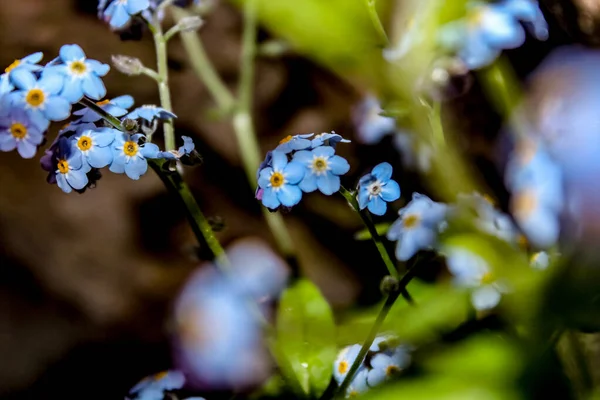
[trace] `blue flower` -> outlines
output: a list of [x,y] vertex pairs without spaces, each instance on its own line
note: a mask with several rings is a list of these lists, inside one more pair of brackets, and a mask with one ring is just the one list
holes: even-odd
[[343,138],[341,135],[335,133],[334,131],[330,133],[322,133],[314,136],[314,137],[311,141],[311,148],[313,149],[324,145],[329,146],[336,148],[337,144],[341,142],[344,143],[350,143],[351,141]]
[[143,119],[147,121],[147,122],[151,122],[155,119],[167,120],[172,118],[176,118],[176,115],[168,111],[163,108],[152,105],[144,105],[135,109],[126,116],[126,118],[133,119]]
[[330,195],[338,191],[341,185],[339,176],[349,172],[350,166],[346,160],[340,156],[334,155],[335,151],[334,147],[324,146],[313,149],[310,151],[306,150],[298,151],[293,155],[293,160],[305,166],[306,172],[299,186],[301,190],[308,193],[319,189],[324,195]]
[[163,400],[165,391],[180,389],[185,385],[185,377],[180,371],[172,370],[168,371],[164,371],[145,378],[138,383],[131,389],[126,397],[129,400]]
[[359,396],[359,395],[368,391],[369,387],[367,383],[368,371],[366,368],[362,367],[357,371],[348,388],[346,392],[346,398],[353,398]]
[[83,190],[88,184],[88,178],[87,174],[91,169],[83,162],[81,153],[75,150],[71,141],[67,138],[63,137],[58,142],[54,159],[55,162],[54,166],[55,170],[54,172],[56,183],[65,193],[69,193],[73,190]]
[[101,15],[104,20],[109,21],[110,27],[113,29],[118,29],[122,28],[129,23],[132,17],[133,16],[147,10],[150,6],[149,0],[113,0],[103,12]]
[[11,72],[11,79],[18,90],[8,95],[11,102],[18,105],[23,106],[35,125],[45,130],[49,125],[49,121],[59,121],[68,118],[70,114],[71,106],[66,99],[58,95],[62,89],[63,85],[63,78],[55,74],[50,74],[42,76],[38,81],[33,73],[24,68],[18,68]]
[[399,212],[399,217],[392,225],[388,231],[387,238],[392,241],[398,241],[395,252],[397,260],[405,261],[411,258],[417,251],[430,248],[436,244],[440,226],[445,220],[447,207],[443,204],[435,202],[425,195],[414,193],[411,201],[403,208]]
[[163,158],[169,160],[178,160],[184,156],[192,153],[195,149],[195,145],[193,141],[190,137],[182,136],[182,139],[184,143],[178,150],[162,151],[158,153],[157,158]]
[[5,69],[5,73],[0,76],[0,95],[13,91],[14,87],[10,80],[10,76],[11,72],[17,68],[23,68],[31,72],[39,72],[44,68],[38,65],[37,65],[43,57],[43,53],[37,52],[15,61]]
[[344,348],[339,352],[337,357],[334,363],[333,370],[333,375],[338,385],[342,383],[348,373],[350,368],[356,359],[361,349],[361,345],[355,344]]
[[353,120],[359,141],[366,144],[375,144],[381,141],[384,136],[392,134],[395,130],[396,126],[396,122],[394,118],[384,116],[380,115],[383,110],[378,100],[372,96],[368,96],[357,106],[353,112]]
[[525,32],[520,22],[524,22],[538,40],[545,40],[549,34],[547,26],[536,0],[503,0],[492,4],[473,2],[468,9],[466,19],[449,23],[442,29],[441,40],[443,45],[455,51],[470,69],[477,69],[491,64],[497,57],[503,49],[512,49],[521,46],[525,40]]
[[263,189],[262,198],[263,205],[271,209],[276,209],[280,206],[291,207],[299,203],[303,194],[298,185],[305,175],[305,169],[303,165],[295,161],[288,162],[287,155],[282,152],[276,150],[272,152],[272,166],[266,167],[260,171],[258,182],[260,188]]
[[113,159],[113,152],[110,146],[113,142],[116,135],[120,135],[120,132],[111,128],[97,128],[93,130],[85,130],[75,135],[71,139],[75,145],[75,149],[81,153],[84,161],[91,167],[96,168],[102,168],[110,164]]
[[39,126],[26,114],[22,107],[8,104],[7,98],[2,98],[0,106],[0,151],[8,152],[16,149],[21,157],[26,158],[31,158],[35,155],[37,148],[44,140],[44,136],[45,126]]
[[87,58],[80,46],[74,44],[70,45],[63,45],[60,50],[59,57],[54,64],[46,67],[43,73],[44,75],[59,74],[64,77],[64,85],[60,95],[73,103],[78,102],[84,95],[94,100],[98,100],[105,96],[106,90],[104,84],[100,78],[108,73],[110,67],[98,61]]
[[411,358],[407,348],[402,346],[398,346],[376,354],[370,360],[371,369],[367,372],[367,383],[369,387],[374,387],[393,378],[410,364]]
[[510,217],[495,208],[491,199],[475,192],[469,195],[463,194],[458,194],[458,202],[460,206],[465,208],[473,217],[473,221],[475,226],[482,231],[488,234],[510,243],[518,241],[519,236],[517,230]]
[[531,255],[530,260],[530,266],[535,269],[543,270],[547,269],[550,264],[550,258],[547,252],[543,251],[540,251],[535,253]]
[[160,149],[155,144],[149,143],[139,144],[140,139],[144,138],[144,135],[140,134],[131,135],[124,133],[116,135],[111,147],[113,152],[113,160],[110,166],[109,171],[116,173],[125,173],[131,179],[136,180],[147,171],[148,165],[146,158],[157,158]]
[[[115,117],[121,117],[127,114],[129,109],[134,103],[133,97],[127,95],[123,95],[110,100],[107,99],[97,103],[98,106],[111,115]],[[102,119],[100,115],[90,108],[84,107],[83,109],[73,112],[73,115],[78,116],[78,122],[96,122]]]
[[385,162],[374,167],[371,173],[364,176],[360,179],[358,186],[358,200],[360,209],[362,210],[367,207],[371,213],[379,216],[384,215],[387,209],[387,202],[391,202],[397,200],[400,196],[400,188],[397,182],[391,179],[393,169],[389,163]]
[[308,134],[301,134],[292,136],[290,135],[281,140],[275,150],[287,154],[295,151],[307,149],[312,146],[312,141],[307,139],[311,137],[315,134],[312,133]]

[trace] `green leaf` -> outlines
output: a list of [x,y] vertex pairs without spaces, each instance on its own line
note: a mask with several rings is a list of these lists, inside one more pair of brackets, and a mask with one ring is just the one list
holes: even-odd
[[286,361],[279,360],[284,374],[293,375],[293,379],[299,382],[304,395],[319,397],[329,385],[332,373],[332,366],[336,356],[335,327],[332,310],[326,300],[315,285],[308,280],[302,279],[284,292],[282,296],[278,312],[276,325],[279,357],[285,357]]

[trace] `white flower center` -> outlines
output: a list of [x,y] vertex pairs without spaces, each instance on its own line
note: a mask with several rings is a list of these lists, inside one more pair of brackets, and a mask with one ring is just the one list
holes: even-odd
[[380,195],[381,194],[383,185],[381,181],[377,180],[375,180],[375,181],[368,185],[367,189],[370,195],[370,197],[376,197]]
[[323,156],[317,156],[315,155],[311,161],[310,166],[312,173],[318,176],[321,175],[325,175],[330,168],[329,164],[328,163],[328,158],[327,158]]

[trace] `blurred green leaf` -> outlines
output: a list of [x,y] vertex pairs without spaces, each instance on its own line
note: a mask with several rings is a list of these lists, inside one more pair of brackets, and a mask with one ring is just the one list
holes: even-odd
[[[371,235],[367,228],[361,230],[356,233],[355,232],[354,239],[357,240],[362,241],[371,239]],[[390,222],[387,222],[383,223],[375,224],[375,226],[377,233],[381,236],[386,234],[391,224]]]
[[284,368],[283,374],[294,374],[300,384],[305,395],[319,397],[327,387],[331,379],[332,371],[332,366],[336,356],[335,329],[333,314],[329,305],[315,285],[307,280],[301,279],[283,293],[278,311],[276,328],[277,332],[278,346],[282,355],[286,357],[292,370],[285,370],[286,363],[280,363]]

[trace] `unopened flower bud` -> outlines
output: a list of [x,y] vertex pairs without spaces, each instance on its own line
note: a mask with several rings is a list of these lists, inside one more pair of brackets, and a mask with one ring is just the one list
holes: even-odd
[[383,278],[380,285],[380,289],[383,294],[388,295],[397,292],[399,289],[399,284],[398,279],[395,278],[389,275]]
[[195,31],[199,29],[204,23],[203,19],[198,16],[188,16],[181,19],[177,24],[177,28],[179,32],[186,32]]
[[142,63],[138,58],[121,55],[112,55],[112,62],[116,69],[122,73],[130,76],[134,75],[138,75],[142,73],[144,67]]
[[122,122],[124,127],[128,132],[137,131],[138,131],[139,125],[137,121],[133,119],[127,118]]

